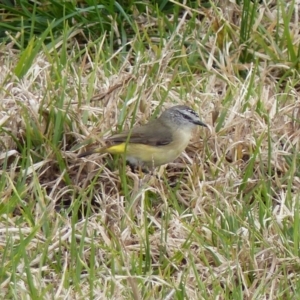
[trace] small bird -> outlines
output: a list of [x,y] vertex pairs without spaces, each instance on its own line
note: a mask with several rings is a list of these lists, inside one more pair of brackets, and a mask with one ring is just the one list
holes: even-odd
[[132,170],[136,167],[144,168],[153,168],[170,162],[176,159],[185,149],[189,143],[194,130],[198,125],[208,127],[200,119],[197,113],[189,107],[184,105],[177,105],[165,110],[158,118],[150,121],[146,124],[141,126],[136,126],[131,129],[118,134],[113,135],[105,140],[111,143],[110,145],[79,154],[78,157],[83,157],[95,153],[125,154],[127,160]]

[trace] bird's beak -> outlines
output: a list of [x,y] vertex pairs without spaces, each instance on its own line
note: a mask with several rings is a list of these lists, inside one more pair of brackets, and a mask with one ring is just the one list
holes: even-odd
[[199,120],[200,121],[195,122],[195,124],[200,126],[207,127],[208,127],[206,124]]

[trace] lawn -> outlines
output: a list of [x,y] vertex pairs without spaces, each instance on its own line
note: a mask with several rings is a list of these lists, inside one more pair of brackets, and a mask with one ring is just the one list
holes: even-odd
[[[295,1],[278,0],[250,1],[165,1],[73,1],[58,3],[52,0],[36,2],[6,0],[0,4],[0,241],[0,299],[296,299],[300,298],[299,252],[300,206],[299,154],[300,118],[299,75],[300,41],[299,4]],[[197,130],[185,152],[173,162],[155,169],[153,173],[132,172],[122,157],[99,153],[79,159],[78,154],[94,147],[104,147],[106,137],[157,117],[167,108],[179,104],[188,105],[196,111],[208,127]]]

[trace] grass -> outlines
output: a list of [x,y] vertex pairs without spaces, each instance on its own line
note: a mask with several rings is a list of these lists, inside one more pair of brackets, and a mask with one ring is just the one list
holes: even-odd
[[[43,10],[32,2],[24,10],[24,4],[13,6],[8,0],[1,4],[1,17],[10,21],[0,28],[1,46],[0,159],[1,165],[0,184],[0,296],[4,299],[296,299],[300,292],[299,277],[299,130],[298,94],[299,86],[299,26],[295,1],[270,1],[266,3],[245,0],[238,5],[228,1],[209,1],[200,9],[193,0],[184,4],[163,1],[158,5],[151,1],[146,4],[122,1],[96,7],[92,2],[60,4],[53,11]],[[176,104],[185,104],[194,108],[210,128],[197,131],[188,148],[176,161],[156,170],[157,176],[134,174],[126,166],[121,156],[95,155],[82,159],[76,158],[81,148],[104,144],[104,137],[137,124],[143,124],[166,108]],[[28,22],[30,16],[35,22]]]

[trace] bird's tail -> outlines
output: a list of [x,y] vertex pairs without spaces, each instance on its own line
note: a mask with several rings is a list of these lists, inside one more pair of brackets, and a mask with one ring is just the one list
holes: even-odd
[[79,158],[88,156],[95,153],[105,153],[107,148],[108,147],[101,147],[103,148],[98,148],[94,149],[81,153],[77,156]]

